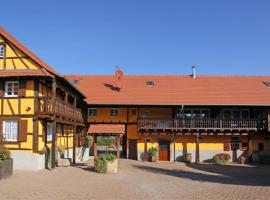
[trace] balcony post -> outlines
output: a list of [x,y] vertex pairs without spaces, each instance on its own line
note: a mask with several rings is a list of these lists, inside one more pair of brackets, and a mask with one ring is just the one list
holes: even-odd
[[73,164],[77,163],[76,162],[76,152],[77,142],[76,137],[77,139],[76,134],[76,128],[77,128],[75,124],[73,127]]
[[54,169],[56,165],[56,125],[55,112],[56,96],[56,79],[54,78],[52,82],[52,101],[53,115],[52,132],[52,141],[51,152],[52,150],[51,165],[52,169]]
[[39,135],[38,130],[38,117],[37,117],[39,113],[39,102],[38,98],[39,94],[39,81],[40,80],[36,79],[34,81],[34,112],[35,116],[33,120],[33,153],[38,153],[38,133]]
[[248,155],[251,162],[252,160],[252,155],[253,151],[252,146],[252,136],[249,136],[248,141]]
[[199,139],[199,133],[196,133],[196,149],[195,162],[198,163],[200,162],[200,154],[199,145],[199,141],[200,137]]

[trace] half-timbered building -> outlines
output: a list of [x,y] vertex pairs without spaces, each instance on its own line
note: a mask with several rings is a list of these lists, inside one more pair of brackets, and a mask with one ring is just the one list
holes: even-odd
[[[65,151],[65,156],[75,160],[75,151],[78,144],[79,136],[82,132],[84,127],[84,121],[82,109],[84,96],[75,86],[65,79],[62,75],[55,71],[12,36],[0,27],[0,133],[4,138],[6,147],[11,150],[15,169],[26,169],[30,170],[41,169],[45,168],[45,151],[55,152],[60,145]],[[55,168],[56,158],[56,153],[49,153],[50,157],[46,160]]]

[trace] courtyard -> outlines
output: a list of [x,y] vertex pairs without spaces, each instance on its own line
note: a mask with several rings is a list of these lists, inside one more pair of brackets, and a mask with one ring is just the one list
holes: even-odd
[[251,166],[242,166],[236,165],[220,166],[209,164],[190,164],[167,162],[150,163],[146,162],[127,160],[120,160],[120,172],[116,174],[101,175],[93,172],[93,159],[86,163],[77,164],[73,166],[65,168],[57,168],[52,171],[45,170],[36,172],[19,171],[15,171],[13,176],[9,179],[0,182],[0,200],[12,199],[13,200],[26,199],[30,200],[35,199],[55,199],[59,200],[78,199],[179,199],[267,199],[270,195],[270,166],[265,165]]

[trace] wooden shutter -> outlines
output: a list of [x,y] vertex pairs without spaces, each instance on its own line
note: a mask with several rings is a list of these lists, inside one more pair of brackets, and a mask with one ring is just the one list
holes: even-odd
[[21,142],[26,142],[27,140],[27,122],[29,121],[25,120],[19,120],[19,126],[18,141]]
[[20,80],[19,83],[19,97],[25,97],[26,95],[26,80]]
[[5,81],[3,80],[1,81],[0,82],[0,97],[4,97],[5,91]]

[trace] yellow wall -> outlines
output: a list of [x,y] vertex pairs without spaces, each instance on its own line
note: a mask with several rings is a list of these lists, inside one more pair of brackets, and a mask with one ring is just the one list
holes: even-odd
[[[37,64],[34,62],[18,49],[14,46],[6,43],[6,68],[4,68],[4,59],[2,58],[0,58],[0,70],[5,69],[11,70],[20,69],[27,69],[27,67],[30,69],[37,69],[39,68]],[[3,38],[0,38],[0,42],[2,43],[4,42]]]

